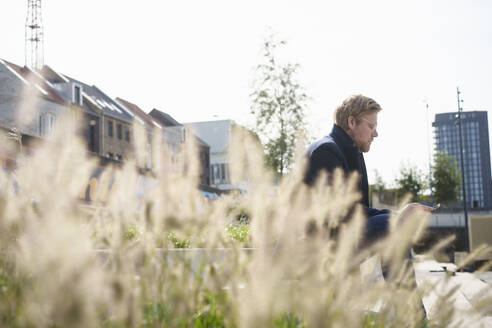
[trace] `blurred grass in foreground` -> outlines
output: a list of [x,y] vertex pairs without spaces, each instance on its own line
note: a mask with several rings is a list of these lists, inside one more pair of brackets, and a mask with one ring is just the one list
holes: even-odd
[[[154,171],[146,177],[157,181],[156,186],[140,197],[136,193],[139,176],[136,162],[129,159],[121,169],[107,168],[101,176],[98,188],[94,193],[96,206],[91,210],[81,207],[78,196],[86,186],[97,162],[88,158],[80,140],[65,137],[71,132],[60,128],[53,137],[29,157],[19,154],[17,171],[0,173],[0,326],[23,327],[420,327],[422,316],[419,306],[419,298],[433,289],[431,285],[418,291],[411,287],[405,251],[418,239],[427,223],[417,217],[398,225],[393,220],[390,235],[369,248],[359,248],[364,221],[361,208],[356,208],[348,222],[341,223],[351,205],[360,198],[356,191],[356,176],[345,182],[339,171],[330,187],[320,183],[308,190],[302,182],[303,162],[300,155],[292,171],[275,186],[271,172],[265,167],[260,145],[239,130],[231,142],[231,174],[234,181],[247,181],[249,191],[246,195],[230,194],[213,201],[205,201],[198,192],[198,169],[195,145],[188,143],[182,149],[175,164],[171,165],[165,149],[153,159]],[[373,282],[361,275],[358,265],[376,251],[390,264],[390,281],[385,283]],[[441,299],[447,313],[430,324],[443,327],[454,311],[449,299]],[[327,230],[339,227],[338,241],[334,240]],[[379,301],[382,305],[376,315],[370,311]],[[170,252],[173,248],[182,248],[188,253]],[[253,251],[245,252],[243,247],[253,247]],[[137,157],[144,150],[136,148]]]

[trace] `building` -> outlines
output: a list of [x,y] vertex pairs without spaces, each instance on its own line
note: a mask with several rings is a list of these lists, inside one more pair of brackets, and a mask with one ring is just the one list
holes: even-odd
[[238,125],[233,120],[218,120],[214,121],[192,122],[185,125],[191,126],[198,137],[205,141],[210,147],[210,182],[211,186],[224,190],[239,190],[242,192],[246,192],[246,183],[232,184],[229,174],[229,165],[228,152],[230,140],[233,128]]
[[200,138],[196,135],[194,136],[198,146],[198,156],[200,163],[200,185],[210,186],[210,146]]
[[[42,70],[38,72],[47,82],[52,92],[54,92],[66,101],[76,112],[83,115],[78,116],[81,120],[76,133],[86,141],[88,151],[96,155],[100,155],[101,147],[101,116],[98,111],[94,106],[90,106],[87,98],[84,102],[85,95],[81,91],[80,87],[75,84],[71,84],[71,89],[67,87],[70,83],[66,77],[52,69],[48,66],[44,66]],[[62,93],[60,86],[62,85],[66,86]]]
[[185,129],[183,125],[175,120],[173,117],[166,113],[156,109],[153,109],[149,114],[162,128],[163,137],[167,145],[174,155],[178,153],[180,146],[184,143],[185,139]]
[[87,141],[88,149],[92,152],[112,160],[121,161],[124,159],[133,157],[133,145],[131,127],[134,114],[118,103],[106,94],[96,86],[87,84],[57,72],[45,65],[40,72],[54,90],[64,99],[82,110],[84,114],[84,118],[81,124],[81,130]]
[[118,97],[116,101],[123,107],[134,114],[134,119],[137,123],[142,125],[145,130],[145,169],[149,170],[153,170],[153,154],[154,156],[153,142],[154,136],[162,136],[162,128],[150,115],[146,113],[137,105],[128,101]]
[[[489,137],[487,111],[466,111],[461,114],[462,123],[463,157],[464,165],[467,202],[469,208],[488,208],[492,207],[492,186],[490,156]],[[436,114],[433,124],[435,137],[435,151],[441,151],[445,150],[447,154],[453,156],[457,161],[459,170],[461,171],[461,165],[459,131],[459,126],[457,123],[457,112]]]
[[[154,108],[149,114],[151,116],[160,124],[163,126],[164,138],[173,155],[176,155],[179,150],[179,146],[185,141],[186,135],[185,126],[177,121],[168,114]],[[196,135],[194,136],[198,150],[198,157],[200,161],[200,180],[199,182],[201,186],[210,186],[210,148],[208,144]]]
[[68,102],[53,91],[51,87],[47,81],[35,71],[29,68],[19,66],[4,60],[0,60],[0,126],[6,129],[16,128],[21,134],[27,137],[46,137],[52,133],[56,123],[61,115],[68,113],[70,107]]
[[[88,85],[59,73],[46,65],[40,70],[19,66],[4,60],[0,60],[0,127],[5,132],[15,128],[22,142],[22,150],[28,154],[36,148],[36,144],[51,136],[56,131],[63,127],[60,131],[67,132],[66,138],[78,136],[84,141],[90,154],[99,158],[102,165],[109,163],[121,163],[122,158],[133,156],[131,132],[132,116],[97,87]],[[14,167],[16,159],[15,152],[2,150],[2,167]]]
[[[34,70],[27,67],[22,67],[0,59],[0,132],[2,133],[0,147],[0,167],[11,169],[16,167],[18,154],[22,150],[24,154],[30,155],[37,144],[50,137],[64,117],[71,114],[71,105],[56,93],[45,79]],[[11,132],[15,136],[8,139],[2,138]],[[70,131],[74,130],[69,126]]]

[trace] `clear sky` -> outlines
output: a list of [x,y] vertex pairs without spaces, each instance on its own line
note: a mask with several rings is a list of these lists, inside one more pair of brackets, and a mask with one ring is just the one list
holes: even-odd
[[[456,86],[461,87],[464,110],[492,110],[492,1],[484,0],[343,1],[193,0],[170,1],[150,0],[131,1],[111,0],[43,0],[44,46],[45,63],[60,72],[89,84],[94,84],[113,97],[120,97],[135,103],[148,112],[154,108],[167,112],[179,121],[184,122],[229,118],[247,126],[251,124],[248,96],[256,65],[260,59],[261,42],[269,26],[288,42],[283,54],[286,59],[301,64],[299,79],[312,99],[307,115],[313,138],[323,136],[331,130],[333,109],[348,95],[359,93],[372,97],[382,105],[383,110],[379,116],[379,135],[365,159],[371,179],[376,168],[388,184],[393,181],[402,163],[410,161],[424,170],[428,169],[428,152],[425,98],[430,106],[429,125],[435,113],[457,111]],[[27,0],[0,0],[0,58],[24,65],[24,43]]]

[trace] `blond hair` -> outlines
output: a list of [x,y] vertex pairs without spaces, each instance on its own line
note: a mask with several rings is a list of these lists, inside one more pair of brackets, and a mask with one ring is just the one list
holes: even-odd
[[381,106],[377,102],[371,98],[359,94],[357,95],[353,95],[347,98],[335,109],[334,116],[334,120],[336,125],[340,126],[343,130],[348,130],[348,120],[349,116],[354,116],[358,121],[363,114],[369,113],[378,112],[382,110]]

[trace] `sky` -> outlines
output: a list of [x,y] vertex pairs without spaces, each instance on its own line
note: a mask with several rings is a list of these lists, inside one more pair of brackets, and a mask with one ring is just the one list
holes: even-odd
[[[428,171],[429,145],[433,145],[431,123],[435,114],[458,110],[456,88],[460,87],[464,110],[492,110],[492,1],[483,0],[335,1],[250,0],[246,1],[216,0],[185,0],[177,1],[147,0],[134,1],[108,0],[44,0],[41,5],[44,30],[44,62],[57,71],[86,83],[97,86],[113,98],[120,97],[136,104],[146,112],[156,108],[169,114],[181,123],[221,119],[231,119],[246,126],[252,126],[254,119],[249,113],[251,88],[256,66],[261,60],[261,44],[270,29],[287,42],[281,54],[283,60],[300,64],[298,79],[310,98],[306,114],[309,129],[314,139],[330,133],[334,108],[351,94],[360,93],[375,99],[382,107],[378,120],[378,136],[365,156],[370,182],[374,182],[374,169],[378,171],[387,184],[392,184],[402,165],[415,165],[423,171]],[[0,0],[0,58],[23,66],[25,53],[25,25],[28,0]]]

